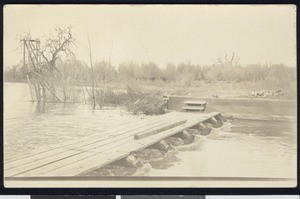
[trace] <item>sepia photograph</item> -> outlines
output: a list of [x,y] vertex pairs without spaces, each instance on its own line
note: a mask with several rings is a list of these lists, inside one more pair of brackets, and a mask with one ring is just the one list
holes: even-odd
[[297,96],[296,5],[278,5],[274,4],[256,5],[184,5],[112,5],[100,4],[88,5],[70,4],[60,5],[30,4],[10,4],[3,7],[3,125],[3,149],[4,187],[9,188],[142,188],[181,188],[286,187],[297,187]]

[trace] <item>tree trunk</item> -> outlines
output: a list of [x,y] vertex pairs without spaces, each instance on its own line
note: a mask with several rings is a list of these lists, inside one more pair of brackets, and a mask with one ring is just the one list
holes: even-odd
[[46,101],[47,103],[46,91],[45,86],[42,86],[42,96],[44,104]]

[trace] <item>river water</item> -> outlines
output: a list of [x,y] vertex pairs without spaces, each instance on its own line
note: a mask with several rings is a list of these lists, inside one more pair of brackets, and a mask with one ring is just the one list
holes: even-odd
[[[152,169],[149,176],[182,176],[215,177],[283,177],[296,178],[297,148],[297,136],[296,123],[284,122],[270,122],[239,120],[232,120],[225,123],[221,128],[213,129],[211,134],[207,136],[201,136],[198,141],[199,147],[193,151],[180,151],[177,155],[178,161],[172,163],[168,168],[160,169]],[[70,104],[49,104],[44,107],[37,106],[37,104],[30,102],[30,95],[27,84],[19,83],[4,83],[4,156],[5,160],[30,153],[36,149],[43,146],[47,146],[95,134],[109,128],[133,122],[143,119],[141,116],[135,116],[119,108],[108,108],[93,111],[90,106],[86,105]]]

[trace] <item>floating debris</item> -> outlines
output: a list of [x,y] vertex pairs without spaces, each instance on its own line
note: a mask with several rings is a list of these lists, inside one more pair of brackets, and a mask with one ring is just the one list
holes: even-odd
[[267,97],[268,96],[284,96],[284,92],[281,90],[262,90],[260,91],[256,91],[250,92],[252,93],[248,96],[251,98]]

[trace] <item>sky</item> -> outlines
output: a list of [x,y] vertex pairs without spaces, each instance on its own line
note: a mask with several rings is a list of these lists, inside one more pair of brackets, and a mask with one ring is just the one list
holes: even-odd
[[4,9],[4,66],[20,63],[22,56],[20,49],[16,50],[19,44],[20,36],[27,32],[31,32],[32,38],[41,38],[45,35],[50,34],[57,27],[71,26],[78,45],[74,50],[76,57],[88,63],[89,59],[89,49],[87,36],[89,33],[92,49],[93,62],[108,60],[110,52],[112,52],[111,62],[114,66],[124,62],[146,63],[151,61],[163,68],[170,62],[176,64],[189,61],[193,64],[207,65],[214,64],[219,56],[230,55],[234,53],[239,57],[241,65],[261,63],[262,64],[277,64],[281,63],[291,67],[296,67],[296,7],[292,5],[157,5],[6,5]]

